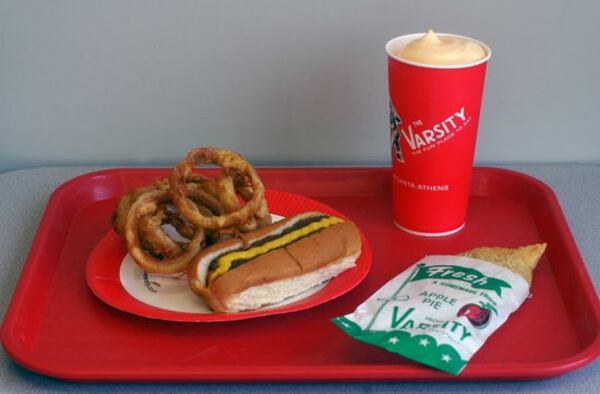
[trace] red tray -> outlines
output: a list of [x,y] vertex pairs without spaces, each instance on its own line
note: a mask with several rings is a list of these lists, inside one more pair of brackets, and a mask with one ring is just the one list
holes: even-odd
[[[297,193],[322,201],[352,218],[368,237],[373,250],[373,262],[370,274],[356,289],[332,302],[301,312],[236,322],[204,324],[167,322],[147,319],[116,310],[97,299],[86,286],[85,263],[90,252],[109,228],[109,219],[118,197],[128,189],[167,174],[165,169],[114,169],[83,175],[66,183],[56,190],[50,199],[2,326],[2,342],[9,355],[22,366],[46,375],[78,381],[289,381],[529,379],[544,378],[567,372],[593,361],[600,354],[600,304],[556,198],[549,188],[534,178],[504,169],[475,168],[466,228],[456,235],[436,239],[415,237],[396,229],[391,220],[390,185],[391,174],[389,168],[299,168],[295,169],[263,169],[258,171],[267,187]],[[477,246],[517,246],[542,241],[550,244],[535,273],[531,297],[489,340],[460,375],[455,377],[409,361],[401,357],[351,339],[332,324],[329,319],[349,312],[391,278],[426,254],[453,254]]]

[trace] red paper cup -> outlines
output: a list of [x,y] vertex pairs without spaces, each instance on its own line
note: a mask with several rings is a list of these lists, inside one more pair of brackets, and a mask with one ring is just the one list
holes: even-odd
[[447,34],[437,35],[460,37],[480,44],[487,51],[487,57],[476,62],[458,65],[425,65],[401,59],[395,54],[409,42],[424,35],[424,33],[400,36],[391,40],[385,45],[388,56],[390,110],[390,124],[393,182],[392,189],[394,221],[398,227],[413,234],[432,237],[449,235],[459,231],[464,227],[469,193],[470,180],[487,62],[491,54],[488,46],[471,38]]

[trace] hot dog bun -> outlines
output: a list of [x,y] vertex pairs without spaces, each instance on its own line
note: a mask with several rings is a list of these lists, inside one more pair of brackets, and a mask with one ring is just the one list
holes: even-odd
[[205,299],[214,311],[229,313],[256,309],[266,305],[279,302],[324,282],[344,271],[355,266],[355,262],[360,254],[361,244],[359,231],[353,223],[318,212],[309,212],[288,218],[255,231],[243,234],[240,238],[223,241],[204,249],[193,259],[188,268],[188,276],[192,290]]

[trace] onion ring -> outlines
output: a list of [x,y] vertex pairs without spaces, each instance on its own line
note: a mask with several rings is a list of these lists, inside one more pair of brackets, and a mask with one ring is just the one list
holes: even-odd
[[[233,177],[223,173],[217,180],[217,184],[219,196],[219,199],[222,203],[226,213],[234,212],[240,209],[241,204],[236,191]],[[243,223],[239,224],[236,229],[229,230],[228,232],[234,234],[240,231],[245,232],[254,231],[257,227],[257,223],[253,215]]]
[[[253,192],[247,177],[241,174],[231,174],[223,173],[216,178],[212,178],[199,174],[193,173],[189,179],[189,183],[198,184],[204,190],[212,196],[216,198],[222,203],[224,212],[227,213],[233,212],[239,209],[241,205],[236,193],[240,195],[244,201],[248,201],[252,198]],[[239,230],[246,232],[271,224],[271,218],[266,201],[263,197],[260,207],[254,215],[245,222],[239,225]],[[231,229],[225,229],[225,233],[232,234],[236,232]],[[233,185],[230,184],[233,179]]]
[[[154,215],[146,215],[140,218],[138,229],[140,236],[144,242],[142,242],[144,249],[148,249],[152,252],[158,255],[169,258],[174,257],[182,253],[183,251],[182,247],[168,235],[162,227],[162,225],[168,221],[169,217],[167,214],[166,206],[162,205],[158,209]],[[191,235],[188,239],[193,238],[193,231]]]
[[[194,235],[195,231],[195,227],[185,219],[180,216],[178,212],[166,208],[165,212],[167,216],[165,223],[170,225],[174,227],[178,234],[187,239],[192,239]],[[207,216],[214,216],[214,214],[209,208],[204,205],[197,203],[198,208],[201,213]],[[204,235],[208,238],[209,234],[208,232]]]
[[[171,225],[180,236],[184,237],[187,241],[193,238],[196,230],[193,225],[181,217],[181,215],[167,204],[161,204],[155,214],[151,215],[147,215],[140,218],[138,230],[139,230],[143,248],[157,257],[175,257],[183,252],[183,248],[187,242],[178,242],[172,239],[170,235],[164,230],[163,225],[167,224]],[[189,188],[188,192],[190,197],[197,205],[200,212],[207,216],[214,216],[213,212],[202,198],[206,195],[198,189]],[[212,234],[205,234],[205,241],[210,240],[214,242],[217,238]]]
[[241,204],[238,199],[234,184],[233,177],[228,175],[223,174],[217,178],[217,186],[219,198],[222,204],[224,209],[226,213],[234,212],[240,209]]
[[[220,229],[243,223],[259,209],[264,197],[264,187],[254,168],[238,154],[231,151],[215,148],[209,148],[199,147],[189,152],[185,159],[176,165],[169,178],[170,191],[175,205],[183,217],[198,227],[209,229]],[[187,197],[187,182],[192,176],[192,168],[199,163],[211,163],[222,167],[226,173],[237,173],[246,175],[252,190],[251,198],[237,211],[209,217],[200,213],[196,205]]]
[[196,208],[200,210],[200,207],[203,206],[211,211],[213,215],[204,215],[207,216],[211,216],[220,215],[225,212],[221,201],[210,193],[205,190],[202,184],[190,183],[186,183],[186,189],[187,197],[195,204]]
[[170,209],[165,209],[166,219],[166,223],[167,223],[174,227],[177,232],[183,237],[188,239],[192,239],[194,235],[195,231],[195,227],[181,217],[176,211],[168,210]]
[[217,183],[217,179],[209,177],[197,173],[193,173],[188,177],[187,181],[192,184],[196,184],[200,186],[204,190],[212,196],[217,199],[219,198],[219,195]]
[[122,196],[118,202],[117,207],[112,217],[112,224],[113,228],[119,235],[124,236],[127,217],[127,213],[128,213],[132,205],[139,196],[145,193],[156,189],[155,185],[149,185],[147,186],[143,186],[132,190]]
[[[244,201],[248,201],[251,197],[252,193],[252,189],[247,179],[243,176],[239,175],[239,176],[234,177],[234,184],[236,192],[240,194],[240,195]],[[272,220],[268,207],[267,203],[265,198],[263,197],[260,207],[254,215],[255,220],[256,218],[258,228],[271,224]]]
[[139,196],[128,211],[125,229],[125,237],[129,252],[136,263],[147,272],[158,274],[172,274],[185,271],[189,262],[201,250],[204,237],[204,230],[197,228],[193,238],[187,244],[184,248],[182,253],[174,257],[162,259],[155,258],[143,249],[141,242],[139,228],[139,223],[142,218],[147,215],[153,215],[158,211],[161,204],[170,202],[171,198],[167,189],[154,190],[149,191]]

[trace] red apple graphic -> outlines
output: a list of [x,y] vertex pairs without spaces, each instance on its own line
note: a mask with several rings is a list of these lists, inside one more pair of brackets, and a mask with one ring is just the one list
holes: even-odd
[[490,319],[491,315],[491,311],[479,305],[470,303],[465,305],[460,308],[457,314],[458,317],[465,316],[470,322],[474,326],[478,328],[482,328],[487,325]]

